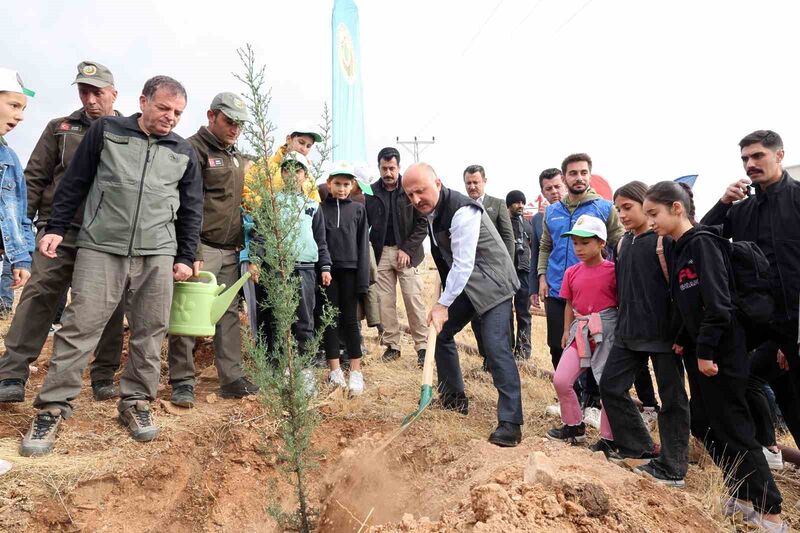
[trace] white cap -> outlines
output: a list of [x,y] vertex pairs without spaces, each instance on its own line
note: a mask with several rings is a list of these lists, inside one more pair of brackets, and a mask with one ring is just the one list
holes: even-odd
[[571,230],[562,234],[561,236],[575,236],[587,238],[592,237],[597,237],[603,241],[607,241],[607,230],[605,222],[598,218],[590,215],[581,215],[577,220]]
[[4,91],[20,93],[32,97],[35,95],[34,91],[26,88],[18,72],[14,70],[0,67],[0,91]]
[[349,162],[345,161],[338,161],[334,163],[334,164],[329,173],[329,176],[344,175],[348,175],[356,179],[356,171],[353,166]]
[[322,136],[317,132],[319,128],[306,122],[302,122],[297,124],[296,123],[296,127],[290,131],[290,135],[299,133],[310,136],[313,138],[315,142],[322,142],[323,140]]
[[308,160],[304,155],[299,152],[295,151],[291,151],[284,156],[281,162],[281,167],[288,162],[294,162],[298,164],[303,166],[306,171],[310,171],[311,166]]

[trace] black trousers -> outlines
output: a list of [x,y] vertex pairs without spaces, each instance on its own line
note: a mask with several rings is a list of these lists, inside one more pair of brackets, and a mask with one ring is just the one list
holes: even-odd
[[[773,323],[763,331],[762,344],[751,353],[751,373],[752,383],[748,383],[748,400],[752,399],[756,410],[762,417],[766,395],[757,389],[766,382],[774,391],[777,403],[780,408],[787,426],[796,442],[800,442],[800,360],[797,341],[798,336],[797,321]],[[788,372],[780,369],[776,357],[779,348],[786,357],[790,368]],[[772,429],[773,436],[769,436],[771,431],[761,424],[757,436],[764,441],[774,439],[774,429]]]
[[516,320],[516,333],[514,337],[514,341],[513,352],[515,356],[524,359],[529,359],[531,352],[531,321],[530,306],[529,273],[524,271],[517,271],[520,287],[514,296],[513,307],[514,305],[514,314],[512,318],[512,332],[514,332],[514,317]]
[[339,359],[340,335],[343,335],[349,359],[361,359],[361,336],[357,314],[359,295],[357,291],[357,271],[353,269],[333,269],[331,272],[332,282],[325,290],[329,301],[339,311],[336,320],[324,333],[323,340],[327,360]]
[[661,456],[650,462],[670,479],[684,479],[688,466],[689,416],[689,401],[685,390],[683,360],[673,353],[650,353],[633,351],[614,344],[603,371],[600,387],[603,405],[613,432],[616,446],[624,453],[634,457],[652,450],[654,443],[629,393],[631,386],[644,370],[648,372],[648,360],[652,358],[662,404],[658,417],[658,424],[661,443]]
[[[294,275],[300,278],[300,298],[296,312],[296,320],[292,326],[292,333],[296,340],[299,352],[305,354],[307,346],[313,337],[314,329],[314,317],[316,272],[312,269],[298,269],[294,269]],[[272,357],[275,340],[275,318],[272,308],[267,305],[267,290],[259,283],[255,283],[255,290],[257,303],[256,319],[258,326],[258,333],[266,343],[270,359],[274,364],[278,364]]]
[[[688,349],[684,356],[690,387],[691,432],[694,437],[702,441],[712,458],[723,472],[725,481],[731,495],[742,500],[749,500],[760,513],[780,513],[782,498],[769,469],[760,444],[755,437],[755,428],[745,396],[750,364],[745,354],[729,353],[720,354],[715,361],[720,369],[717,375],[708,377],[700,373],[694,353]],[[744,337],[740,329],[734,329],[734,345],[744,346]]]

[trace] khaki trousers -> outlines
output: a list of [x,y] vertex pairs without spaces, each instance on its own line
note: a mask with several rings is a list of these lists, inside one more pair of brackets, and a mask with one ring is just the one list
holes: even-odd
[[422,276],[417,267],[399,268],[397,261],[398,248],[388,246],[383,248],[380,260],[378,264],[377,291],[379,300],[381,323],[385,330],[383,340],[386,346],[400,350],[401,334],[398,321],[397,308],[396,287],[399,282],[402,295],[414,344],[415,351],[427,348],[427,339],[426,311],[423,299],[423,281]]
[[160,375],[161,345],[167,330],[173,289],[173,257],[164,255],[131,257],[113,255],[80,247],[77,254],[72,283],[72,301],[65,311],[62,322],[63,326],[55,335],[53,354],[45,381],[33,405],[40,410],[60,409],[65,419],[71,415],[73,407],[72,402],[79,394],[82,383],[82,374],[88,362],[89,354],[96,345],[106,324],[122,300],[126,299],[126,314],[130,330],[128,363],[120,378],[120,397],[118,408],[121,413],[139,400],[151,401],[155,399]]
[[[52,259],[42,256],[37,250],[33,254],[31,277],[23,289],[14,317],[5,339],[6,352],[0,359],[0,379],[21,379],[26,382],[29,377],[29,367],[39,356],[46,340],[60,300],[71,285],[77,250],[75,245],[78,229],[70,228],[57,250],[57,257]],[[111,380],[119,367],[123,340],[123,325],[124,301],[114,311],[103,330],[97,345],[90,348],[95,355],[90,368],[91,382]],[[44,232],[40,231],[37,237],[37,245]]]
[[[227,385],[242,377],[241,329],[238,310],[239,295],[233,299],[220,320],[216,325],[214,339],[215,361],[220,385]],[[169,335],[169,382],[173,387],[186,384],[195,386],[195,368],[193,352],[196,337],[176,336]],[[228,288],[239,279],[239,251],[220,249],[201,244],[201,249],[203,260],[203,270],[214,274],[219,284],[225,284]]]

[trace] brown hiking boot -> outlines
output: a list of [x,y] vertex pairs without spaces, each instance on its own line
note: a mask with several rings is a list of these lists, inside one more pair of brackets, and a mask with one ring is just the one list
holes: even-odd
[[22,441],[19,452],[21,456],[29,457],[30,456],[45,455],[51,452],[54,445],[57,431],[62,419],[60,409],[52,409],[47,411],[42,411],[36,414],[31,424],[31,428]]
[[149,403],[140,399],[135,404],[119,414],[119,420],[122,425],[126,426],[133,439],[139,442],[145,442],[153,440],[161,431],[154,423]]

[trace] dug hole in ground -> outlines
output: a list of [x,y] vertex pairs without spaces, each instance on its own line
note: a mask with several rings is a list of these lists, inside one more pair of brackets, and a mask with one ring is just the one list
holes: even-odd
[[[386,364],[379,359],[383,351],[372,329],[363,328],[369,353],[364,362],[365,394],[352,400],[323,388],[316,403],[323,419],[313,438],[320,466],[308,474],[317,530],[324,532],[474,531],[493,532],[536,531],[729,531],[743,525],[721,516],[722,476],[699,445],[693,444],[686,490],[664,488],[629,471],[636,463],[616,465],[585,448],[546,441],[544,432],[561,421],[544,417],[545,406],[556,401],[553,386],[541,370],[550,370],[543,316],[533,317],[533,358],[521,371],[526,422],[520,447],[504,450],[485,441],[495,426],[496,391],[473,351],[474,339],[469,328],[460,334],[462,368],[471,405],[468,417],[430,407],[379,455],[372,453],[398,428],[403,417],[417,409],[420,375],[410,338],[404,335],[401,360]],[[134,443],[116,420],[115,401],[93,402],[87,373],[74,416],[62,424],[53,454],[28,459],[18,455],[19,443],[35,411],[31,405],[46,373],[53,340],[49,339],[27,386],[26,403],[0,405],[0,456],[14,465],[0,480],[0,531],[49,531],[178,532],[201,531],[267,532],[280,530],[266,509],[275,498],[286,511],[295,508],[294,491],[278,468],[276,426],[255,399],[221,400],[210,338],[198,342],[196,406],[190,410],[170,405],[165,361],[155,418],[163,433],[152,443]],[[800,526],[800,511],[795,507],[800,491],[800,474],[789,466],[776,477],[784,498],[785,520],[794,527]],[[425,269],[426,293],[431,300],[436,271]],[[782,436],[781,443],[794,446],[790,436]],[[406,320],[398,292],[399,314]],[[590,429],[588,443],[598,438]],[[9,323],[0,323],[3,337]]]

